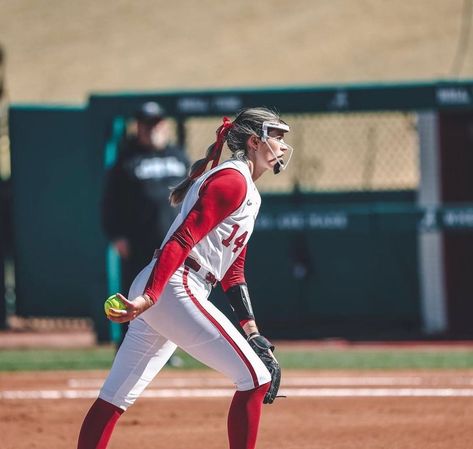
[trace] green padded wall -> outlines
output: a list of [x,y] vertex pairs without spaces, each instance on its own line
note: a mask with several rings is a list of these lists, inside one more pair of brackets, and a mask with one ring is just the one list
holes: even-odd
[[[293,196],[273,195],[264,196],[257,226],[248,248],[246,275],[257,319],[261,328],[273,338],[296,338],[333,337],[365,338],[405,334],[420,330],[420,300],[418,288],[417,258],[417,231],[414,223],[420,215],[406,213],[414,204],[414,191],[386,192],[335,194],[309,194]],[[304,212],[316,212],[321,215],[336,211],[342,215],[349,212],[347,224],[339,229],[321,226],[317,229],[297,228],[297,222],[281,225],[281,218]],[[226,308],[224,295],[217,290],[214,294],[214,302]],[[390,205],[400,213],[387,214]],[[276,222],[268,225],[268,217]]]
[[[259,322],[272,336],[303,338],[336,335],[371,335],[391,331],[420,329],[417,263],[416,226],[406,211],[415,205],[414,192],[380,192],[373,193],[265,195],[255,233],[250,244],[246,272]],[[85,316],[93,318],[99,342],[110,339],[109,327],[102,311],[103,300],[112,289],[116,262],[107,260],[109,252],[100,227],[100,202],[105,166],[105,145],[97,146],[97,123],[86,108],[12,107],[10,125],[12,149],[17,311],[20,316]],[[345,229],[267,226],[269,217],[278,220],[289,214],[323,212],[328,209],[354,210]],[[218,288],[211,298],[229,313],[228,304]],[[402,213],[391,215],[386,213],[388,204],[399,206]],[[101,139],[111,138],[114,129],[110,122],[110,129],[102,129]],[[381,203],[385,209],[381,215],[375,212]],[[307,273],[301,276],[301,263],[306,265]]]
[[[22,106],[12,108],[10,112],[10,128],[12,163],[13,216],[15,234],[16,302],[17,314],[24,316],[91,316],[98,323],[105,321],[101,308],[107,289],[105,262],[106,246],[100,230],[100,194],[102,186],[103,153],[97,153],[90,144],[87,109],[79,107],[50,107]],[[99,339],[107,339],[106,330],[99,329]]]

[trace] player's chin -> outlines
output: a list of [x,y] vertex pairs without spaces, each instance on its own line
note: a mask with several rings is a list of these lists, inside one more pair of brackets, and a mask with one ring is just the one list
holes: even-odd
[[274,169],[278,164],[283,165],[283,163],[281,164],[282,159],[271,159],[273,160],[269,161],[269,169],[274,170]]
[[282,154],[278,156],[278,157],[270,159],[269,162],[271,165],[272,168],[277,163],[280,161],[284,161],[283,156],[285,155],[283,154]]

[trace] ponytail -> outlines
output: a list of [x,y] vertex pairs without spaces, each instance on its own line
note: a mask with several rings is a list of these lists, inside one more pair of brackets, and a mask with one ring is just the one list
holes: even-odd
[[232,128],[233,124],[228,117],[223,117],[223,124],[216,130],[217,137],[216,141],[208,147],[205,157],[196,161],[190,168],[188,176],[175,187],[172,190],[170,196],[170,202],[172,206],[176,206],[182,202],[187,192],[194,183],[196,179],[204,173],[209,162],[213,160],[211,167],[213,169],[218,165],[224,144],[229,130]]

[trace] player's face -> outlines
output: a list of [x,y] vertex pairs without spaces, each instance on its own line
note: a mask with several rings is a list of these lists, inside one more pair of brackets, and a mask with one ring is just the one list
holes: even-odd
[[257,153],[257,159],[261,166],[266,169],[271,169],[275,166],[278,161],[278,158],[283,158],[284,155],[288,148],[284,142],[284,132],[281,130],[273,129],[268,132],[268,137],[264,143],[262,140],[259,141]]

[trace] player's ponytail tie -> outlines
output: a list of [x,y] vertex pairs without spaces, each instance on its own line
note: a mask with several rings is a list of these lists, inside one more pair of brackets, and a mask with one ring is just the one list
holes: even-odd
[[206,157],[195,164],[195,167],[192,167],[189,177],[192,181],[196,179],[203,174],[206,169],[209,162],[212,161],[212,165],[211,168],[214,168],[218,165],[223,147],[225,141],[229,131],[233,127],[233,123],[228,117],[224,117],[222,125],[216,130],[217,137],[216,141],[210,146]]
[[215,168],[218,165],[222,151],[225,140],[226,141],[228,133],[234,125],[232,121],[228,117],[224,117],[222,125],[216,130],[217,137],[215,142],[209,146],[205,157],[196,161],[190,168],[188,176],[175,187],[172,190],[170,196],[170,201],[173,206],[180,204],[183,200],[186,193],[198,177],[204,173],[210,161],[212,161],[212,165],[211,168]]
[[233,126],[232,121],[227,117],[223,117],[223,122],[221,126],[216,130],[217,138],[212,153],[209,159],[213,161],[211,168],[215,168],[218,165],[225,140],[229,131]]

